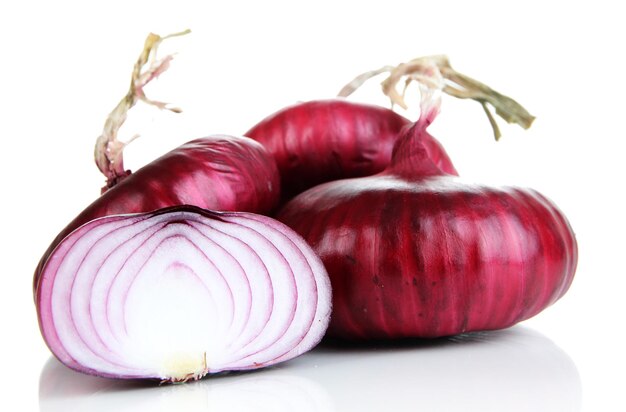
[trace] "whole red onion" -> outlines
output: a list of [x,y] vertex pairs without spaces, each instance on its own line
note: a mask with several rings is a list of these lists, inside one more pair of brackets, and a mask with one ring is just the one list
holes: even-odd
[[572,230],[565,217],[552,202],[534,190],[511,187],[491,187],[467,182],[444,172],[431,161],[424,145],[427,127],[435,117],[439,107],[437,102],[424,105],[419,121],[399,138],[394,148],[390,166],[375,176],[334,181],[317,186],[297,196],[280,210],[277,217],[302,235],[320,256],[329,273],[333,289],[333,312],[328,335],[352,339],[418,337],[437,337],[471,331],[504,328],[535,315],[561,297],[571,284],[577,263],[577,244]]

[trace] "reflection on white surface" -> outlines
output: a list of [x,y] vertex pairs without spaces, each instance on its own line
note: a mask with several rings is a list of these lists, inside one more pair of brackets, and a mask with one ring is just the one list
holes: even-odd
[[581,411],[581,383],[576,367],[568,355],[547,338],[531,329],[518,326],[507,330],[477,333],[433,341],[405,342],[388,345],[369,345],[358,348],[339,346],[321,348],[305,358],[295,360],[301,376],[324,385],[334,404],[335,410],[426,411],[547,411]]
[[201,411],[238,410],[271,411],[402,411],[406,410],[435,411],[581,411],[581,385],[577,370],[571,359],[548,338],[528,328],[518,326],[507,330],[470,334],[458,337],[433,341],[406,341],[391,344],[341,345],[326,344],[303,356],[278,367],[255,372],[211,377],[191,384],[158,386],[103,379],[82,375],[69,370],[52,358],[44,367],[40,380],[40,408],[42,412],[83,410],[94,411],[154,411],[188,410]]
[[149,411],[153,412],[192,411],[196,412],[209,411],[268,411],[289,412],[296,411],[311,412],[326,411],[331,409],[328,397],[318,385],[311,381],[276,368],[256,372],[217,376],[200,381],[177,385],[120,381],[83,375],[70,370],[58,362],[54,357],[46,363],[40,377],[39,396],[40,412],[68,412],[81,411],[98,412],[102,411],[129,412]]

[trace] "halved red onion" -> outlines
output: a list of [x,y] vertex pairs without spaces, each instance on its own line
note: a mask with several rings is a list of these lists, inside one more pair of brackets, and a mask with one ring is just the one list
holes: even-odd
[[255,369],[287,360],[308,351],[320,341],[328,325],[331,308],[330,282],[321,261],[299,235],[281,223],[264,216],[238,212],[213,212],[190,206],[178,206],[149,213],[110,216],[90,221],[67,236],[51,254],[42,272],[36,300],[42,334],[54,355],[67,366],[84,373],[115,378],[151,378],[174,382],[200,378],[206,374],[229,370]]

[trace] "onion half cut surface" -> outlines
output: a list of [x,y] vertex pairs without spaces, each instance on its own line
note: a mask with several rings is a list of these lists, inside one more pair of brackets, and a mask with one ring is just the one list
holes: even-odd
[[54,250],[43,269],[36,298],[40,327],[44,338],[54,355],[68,367],[92,375],[132,379],[154,379],[173,382],[185,381],[221,371],[256,369],[290,359],[311,349],[321,340],[327,328],[331,311],[331,291],[328,276],[320,260],[302,238],[283,224],[265,216],[238,212],[213,212],[190,206],[179,206],[148,213],[109,216],[88,222],[67,236]]

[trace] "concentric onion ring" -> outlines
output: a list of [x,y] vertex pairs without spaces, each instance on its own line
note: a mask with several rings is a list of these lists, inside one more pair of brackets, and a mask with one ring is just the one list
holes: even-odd
[[327,328],[331,310],[330,282],[322,263],[302,238],[286,226],[268,217],[246,213],[209,211],[190,206],[178,206],[149,213],[109,216],[86,223],[66,237],[54,250],[43,269],[36,299],[42,334],[53,353],[63,363],[76,370],[95,375],[120,378],[148,378],[174,382],[200,378],[206,374],[229,370],[254,369],[287,360],[306,352],[318,343]]

